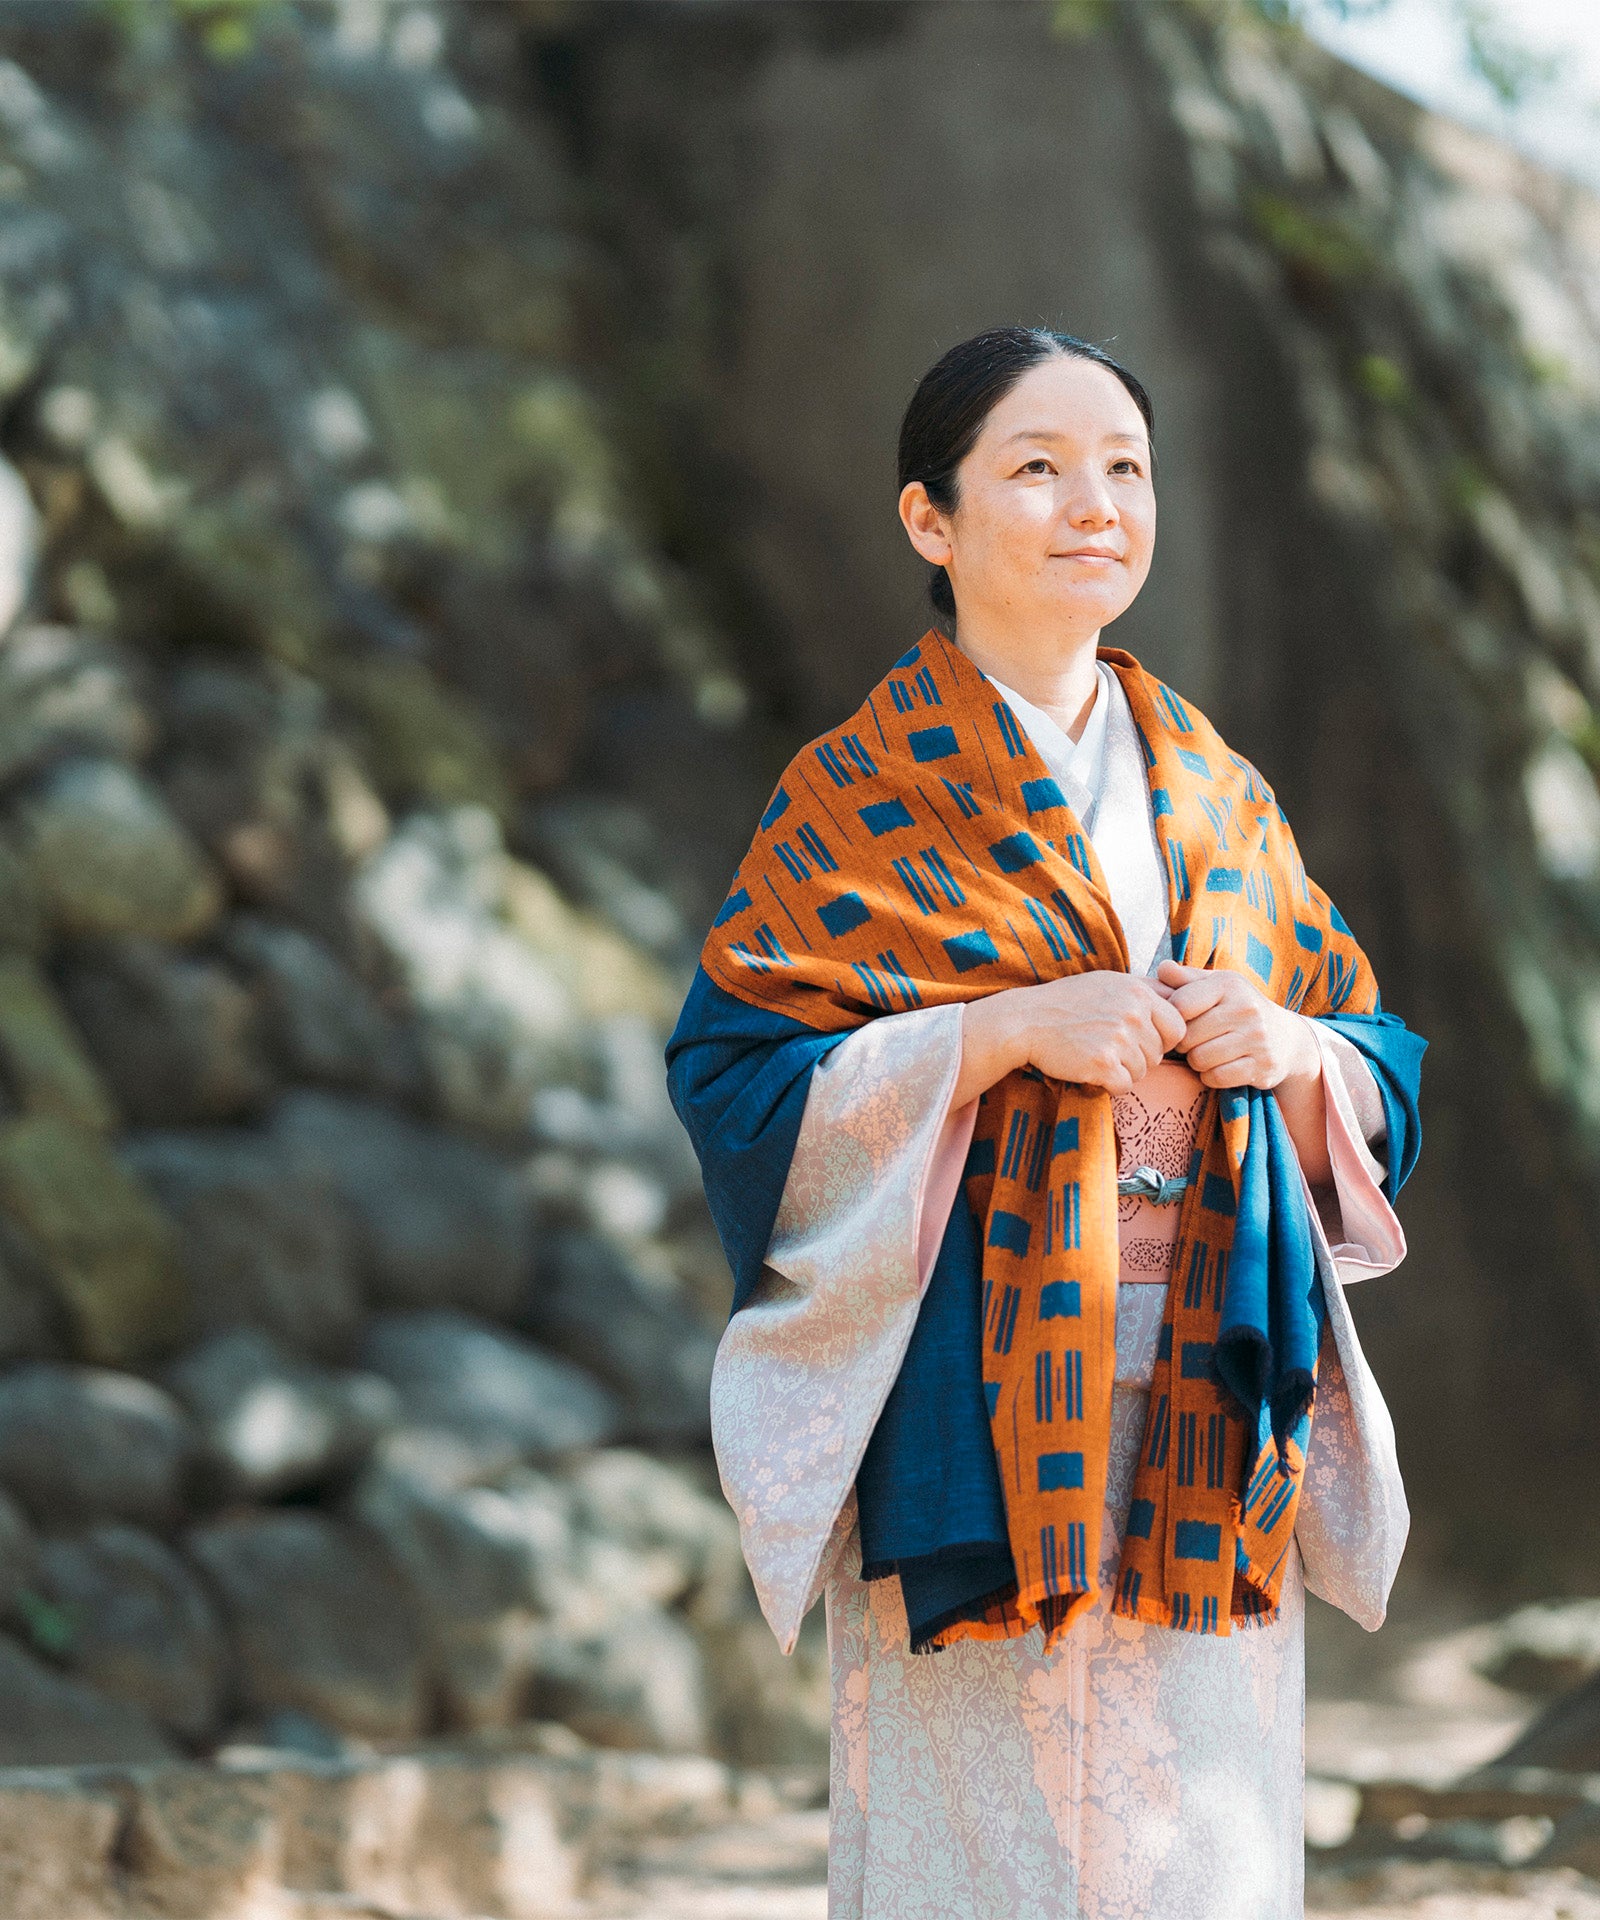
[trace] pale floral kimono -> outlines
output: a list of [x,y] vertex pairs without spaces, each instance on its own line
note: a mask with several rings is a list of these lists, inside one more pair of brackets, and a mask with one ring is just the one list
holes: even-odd
[[[816,1065],[766,1264],[752,1300],[727,1324],[711,1386],[716,1458],[765,1615],[787,1652],[815,1598],[824,1596],[833,1682],[829,1920],[1299,1920],[1303,1880],[1304,1586],[1375,1628],[1381,1621],[1409,1523],[1388,1414],[1359,1346],[1343,1287],[1402,1260],[1405,1240],[1381,1189],[1382,1104],[1361,1054],[1319,1022],[1334,1188],[1312,1195],[1311,1219],[1328,1311],[1305,1491],[1277,1618],[1217,1638],[1088,1611],[1048,1658],[1039,1633],[911,1655],[897,1579],[862,1583],[853,1481],[905,1350],[959,1185],[977,1108],[950,1109],[961,1056],[961,1006],[887,1014],[854,1031]],[[1116,677],[1103,668],[1100,694],[1077,744],[1007,688],[1002,690],[1091,833],[1139,971],[1150,971],[1171,945],[1138,740]],[[1099,1578],[1109,1594],[1126,1516],[1166,1288],[1151,1282],[1119,1286],[1111,1455]],[[1118,1114],[1160,1133],[1159,1096]]]

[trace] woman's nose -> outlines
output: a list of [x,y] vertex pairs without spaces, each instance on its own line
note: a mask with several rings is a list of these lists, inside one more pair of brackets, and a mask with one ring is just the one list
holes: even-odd
[[1072,526],[1081,528],[1086,532],[1093,528],[1116,526],[1117,520],[1117,503],[1103,488],[1090,485],[1075,492],[1067,508],[1067,519]]

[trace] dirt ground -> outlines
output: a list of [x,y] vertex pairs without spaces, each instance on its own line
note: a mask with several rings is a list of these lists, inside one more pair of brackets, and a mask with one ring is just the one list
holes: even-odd
[[[1499,1755],[1536,1710],[1534,1702],[1484,1681],[1470,1665],[1474,1633],[1482,1633],[1483,1611],[1402,1574],[1385,1628],[1372,1637],[1321,1603],[1311,1600],[1307,1628],[1307,1914],[1341,1915],[1343,1920],[1600,1920],[1600,1884],[1572,1871],[1483,1862],[1414,1858],[1354,1860],[1340,1851],[1362,1788],[1377,1782],[1408,1782],[1439,1789]],[[586,1920],[826,1920],[827,1815],[824,1806],[774,1805],[709,1832],[651,1842],[647,1850],[622,1863],[586,1909]],[[1506,1834],[1508,1852],[1517,1853],[1513,1821]]]
[[[586,1913],[596,1920],[826,1920],[826,1811],[810,1810],[737,1825],[654,1849],[629,1876],[595,1900]],[[1337,1914],[1344,1920],[1600,1920],[1600,1886],[1568,1872],[1531,1873],[1440,1863],[1392,1863],[1357,1875],[1320,1873],[1313,1858],[1308,1864],[1307,1914]]]

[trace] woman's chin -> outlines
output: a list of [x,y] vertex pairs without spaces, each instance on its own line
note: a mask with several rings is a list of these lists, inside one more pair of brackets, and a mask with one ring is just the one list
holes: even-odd
[[1133,596],[1120,592],[1095,591],[1088,584],[1061,589],[1048,596],[1046,603],[1050,612],[1086,631],[1093,631],[1116,620],[1131,605]]

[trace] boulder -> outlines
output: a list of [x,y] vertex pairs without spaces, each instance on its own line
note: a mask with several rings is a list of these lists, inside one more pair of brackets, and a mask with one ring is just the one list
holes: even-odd
[[667,894],[643,877],[661,860],[658,832],[641,808],[624,799],[570,793],[529,808],[518,825],[537,853],[567,890],[612,924],[628,941],[671,960],[680,960],[689,942],[682,914]]
[[695,1637],[679,1619],[658,1609],[644,1606],[620,1613],[593,1631],[573,1633],[548,1632],[539,1640],[532,1706],[537,1714],[561,1720],[582,1736],[600,1745],[673,1752],[704,1751],[711,1735],[704,1663]]
[[399,1417],[394,1389],[375,1375],[327,1370],[306,1364],[266,1333],[249,1328],[235,1328],[211,1335],[166,1368],[163,1382],[193,1418],[206,1462],[225,1492],[262,1500],[317,1485],[352,1467]]
[[15,1222],[0,1216],[0,1366],[21,1359],[65,1359],[73,1352],[72,1329],[63,1304],[57,1294],[38,1249]]
[[153,727],[134,687],[137,675],[128,657],[108,642],[57,624],[27,626],[11,636],[0,656],[0,782],[35,770],[56,754],[72,749],[119,758],[139,758],[152,745]]
[[704,1659],[715,1751],[743,1766],[825,1768],[829,1756],[832,1695],[829,1658],[823,1609],[814,1609],[803,1624],[796,1646],[787,1657],[780,1649],[750,1590],[740,1614],[710,1624],[690,1616]]
[[500,1476],[493,1486],[476,1489],[476,1512],[504,1539],[515,1542],[521,1560],[523,1589],[533,1609],[556,1628],[574,1631],[589,1627],[616,1610],[650,1598],[648,1578],[624,1550],[582,1529],[571,1488],[551,1473],[521,1466]]
[[[507,1540],[516,1542],[523,1556],[525,1585],[536,1615],[531,1653],[537,1671],[571,1678],[589,1648],[600,1667],[612,1658],[605,1650],[618,1623],[665,1614],[661,1601],[681,1590],[682,1565],[659,1551],[651,1552],[589,1529],[571,1486],[549,1474],[522,1467],[507,1474],[494,1486],[476,1490],[478,1511]],[[672,1624],[686,1626],[702,1641],[701,1626],[678,1609],[671,1610]]]
[[170,1549],[148,1533],[124,1525],[104,1525],[72,1539],[47,1540],[41,1548],[41,1588],[44,1598],[60,1611],[65,1628],[61,1657],[78,1676],[111,1698],[132,1704],[185,1741],[202,1741],[217,1725],[228,1655],[213,1608],[192,1573]]
[[9,834],[0,835],[0,949],[37,953],[46,945],[46,936],[42,906],[31,866]]
[[[40,515],[26,480],[11,462],[0,462],[0,633],[9,628],[25,604],[36,573],[40,540]],[[14,367],[9,340],[7,344],[7,367]]]
[[263,1755],[293,1755],[303,1759],[337,1761],[370,1750],[368,1743],[352,1740],[322,1722],[294,1709],[280,1709],[254,1721],[241,1723],[231,1728],[224,1753],[236,1755],[246,1751],[253,1760]]
[[699,1163],[692,1144],[670,1101],[662,1060],[663,1042],[676,1010],[665,1023],[648,1018],[637,1008],[614,1012],[596,1024],[595,1040],[603,1071],[607,1108],[621,1120],[618,1129],[632,1158],[644,1161],[675,1196],[700,1192]]
[[69,936],[136,934],[177,941],[194,936],[213,922],[222,908],[222,890],[214,871],[153,786],[127,767],[107,759],[75,758],[59,762],[45,773],[20,812],[21,839],[50,927]]
[[362,1309],[353,1221],[327,1178],[303,1159],[291,1160],[270,1135],[244,1129],[212,1129],[134,1134],[123,1141],[122,1159],[155,1195],[176,1224],[179,1263],[187,1282],[191,1323],[202,1333],[249,1325],[278,1338],[297,1351],[316,1354],[341,1352],[355,1331]]
[[553,966],[509,925],[503,914],[507,860],[494,814],[482,806],[462,805],[410,816],[359,869],[354,888],[358,910],[399,970],[423,1019],[423,1039],[431,1075],[447,1116],[464,1125],[521,1136],[527,1127],[531,1100],[540,1086],[581,1069],[585,1049],[574,1000]]
[[645,1240],[665,1224],[669,1208],[668,1197],[662,1186],[631,1161],[606,1159],[585,1168],[576,1185],[587,1221],[602,1238],[628,1244]]
[[623,1546],[634,1558],[637,1589],[659,1604],[686,1603],[696,1619],[719,1619],[740,1612],[751,1591],[740,1548],[737,1520],[721,1495],[703,1487],[685,1470],[630,1448],[605,1448],[573,1460],[561,1476],[571,1494],[575,1522],[588,1533]]
[[116,1119],[106,1090],[82,1043],[36,964],[25,955],[0,953],[0,1054],[4,1083],[23,1113],[53,1115],[93,1131],[109,1131]]
[[618,1415],[609,1395],[582,1371],[512,1335],[450,1311],[381,1314],[368,1325],[357,1350],[358,1364],[388,1380],[397,1393],[405,1422],[412,1427],[441,1430],[471,1450],[482,1478],[520,1461],[539,1459],[598,1444],[613,1433]]
[[189,831],[221,857],[226,834],[241,823],[273,819],[294,825],[305,805],[296,778],[303,770],[304,736],[314,715],[296,710],[305,705],[321,707],[320,691],[283,669],[202,652],[180,661],[160,685],[163,732],[162,781],[168,800]]
[[163,687],[166,742],[161,774],[168,799],[185,826],[218,862],[239,897],[304,925],[342,948],[352,929],[344,897],[348,880],[346,857],[335,833],[329,782],[348,788],[352,779],[348,752],[324,730],[326,699],[321,686],[277,660],[242,666],[238,660],[199,655],[180,666]]
[[178,1749],[149,1715],[128,1702],[111,1699],[76,1678],[53,1670],[10,1640],[0,1636],[0,1768],[64,1767],[96,1763],[151,1764],[178,1758]]
[[256,915],[236,915],[222,938],[226,953],[252,979],[263,1006],[269,1043],[282,1070],[289,1079],[381,1092],[407,1092],[419,1085],[420,1061],[411,1059],[405,1036],[362,981],[322,943],[297,928]]
[[371,1297],[396,1307],[455,1307],[494,1316],[510,1315],[523,1295],[531,1254],[530,1202],[518,1174],[483,1148],[373,1102],[321,1091],[297,1090],[280,1099],[269,1120],[272,1136],[291,1163],[328,1177],[356,1222],[358,1253]]
[[[825,1765],[832,1707],[827,1651],[819,1613],[810,1616],[794,1654],[783,1656],[763,1618],[740,1551],[737,1522],[717,1490],[712,1472],[667,1463],[627,1448],[609,1448],[579,1457],[561,1470],[573,1537],[567,1557],[548,1552],[540,1562],[544,1599],[561,1643],[582,1645],[601,1622],[644,1601],[673,1608],[673,1617],[691,1630],[701,1654],[705,1705],[715,1750],[750,1765]],[[528,1489],[508,1485],[505,1491],[527,1523],[538,1510]]]
[[366,756],[381,789],[403,800],[479,805],[492,817],[504,817],[511,807],[505,774],[477,715],[418,660],[345,656],[330,663],[330,679],[342,703],[356,721]]
[[1494,1762],[1495,1768],[1545,1768],[1571,1774],[1600,1773],[1600,1671],[1548,1703]]
[[588,1019],[601,1020],[618,1013],[646,1014],[657,1024],[670,1025],[682,996],[668,972],[598,917],[570,905],[548,875],[522,861],[506,861],[502,898],[508,923],[550,965]]
[[0,1123],[0,1207],[26,1240],[29,1255],[59,1304],[78,1352],[91,1361],[115,1365],[154,1352],[181,1337],[189,1314],[173,1225],[101,1137],[55,1116],[39,1115]]
[[34,1590],[38,1577],[38,1544],[33,1531],[22,1510],[9,1495],[0,1492],[0,1617],[10,1617],[20,1592]]
[[[556,1082],[539,1088],[528,1109],[528,1122],[540,1143],[601,1161],[590,1177],[586,1208],[596,1227],[632,1238],[653,1233],[670,1201],[699,1195],[699,1163],[683,1124],[673,1112],[661,1063],[662,1035],[670,1021],[649,1020],[638,1010],[608,1014],[589,1031],[596,1093]],[[604,1189],[616,1183],[622,1166],[632,1193],[618,1206]],[[642,1214],[639,1200],[645,1187],[653,1188],[653,1199]]]
[[235,1517],[189,1532],[184,1547],[211,1584],[236,1651],[246,1710],[261,1714],[293,1708],[327,1724],[372,1739],[405,1739],[422,1732],[429,1707],[426,1633],[409,1590],[375,1543],[359,1531],[323,1513],[294,1509]]
[[630,1435],[653,1441],[700,1442],[710,1438],[709,1388],[718,1337],[677,1293],[675,1276],[667,1265],[588,1232],[572,1230],[552,1234],[541,1250],[536,1284],[529,1291],[521,1322],[536,1339],[588,1369],[618,1392]]
[[170,1525],[181,1514],[185,1482],[194,1454],[195,1438],[181,1407],[159,1387],[133,1376],[97,1368],[34,1361],[0,1376],[0,1480],[40,1526],[58,1532],[104,1520],[126,1520],[158,1528]]
[[1552,1601],[1525,1606],[1480,1631],[1484,1642],[1474,1663],[1479,1672],[1499,1686],[1530,1695],[1555,1696],[1572,1689],[1600,1670],[1600,1600],[1591,1598]]
[[226,968],[209,959],[177,953],[146,937],[130,937],[81,944],[67,954],[58,968],[63,994],[125,1116],[135,1125],[170,1126],[232,1118],[260,1109],[272,1091],[273,1077],[263,1049],[259,1009],[250,991]]
[[354,1484],[343,1508],[349,1518],[376,1539],[411,1589],[427,1627],[433,1659],[443,1685],[446,1710],[457,1728],[513,1724],[520,1716],[532,1661],[529,1562],[525,1540],[508,1521],[504,1503],[490,1489],[441,1487],[400,1467],[392,1457],[369,1464]]

